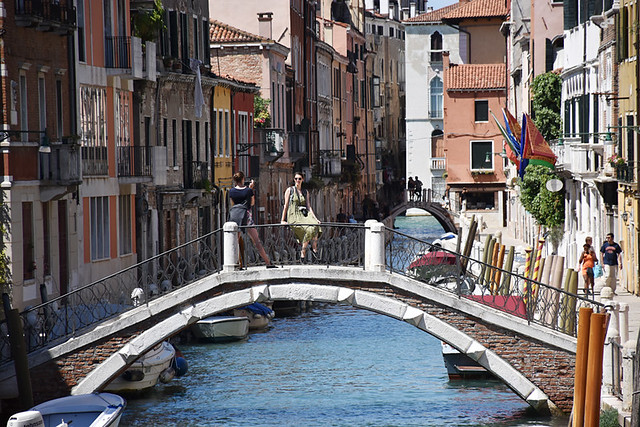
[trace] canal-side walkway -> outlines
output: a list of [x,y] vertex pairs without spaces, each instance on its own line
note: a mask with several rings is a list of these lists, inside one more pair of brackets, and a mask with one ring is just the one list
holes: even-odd
[[[618,284],[612,300],[617,303],[625,303],[628,307],[628,338],[627,346],[635,349],[637,340],[639,339],[640,325],[640,297],[629,292]],[[601,409],[614,408],[618,411],[619,417],[619,421],[622,426],[631,426],[631,408],[626,406],[620,398],[611,393],[610,387],[603,384],[601,398]],[[525,242],[514,237],[512,230],[508,228],[503,227],[501,228],[488,228],[480,232],[480,242],[484,241],[484,237],[488,234],[495,235],[500,232],[502,244],[506,246],[514,246],[516,252],[523,254],[526,247],[530,246]],[[595,287],[596,295],[596,300],[601,301],[600,292],[603,285],[603,278],[596,279]],[[620,344],[624,346],[625,342]]]

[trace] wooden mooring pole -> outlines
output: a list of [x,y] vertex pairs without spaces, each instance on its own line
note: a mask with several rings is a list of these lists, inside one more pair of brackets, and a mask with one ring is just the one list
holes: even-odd
[[3,293],[2,297],[4,310],[7,321],[11,352],[14,363],[18,388],[20,410],[27,410],[34,406],[33,394],[30,376],[25,340],[21,320],[18,309],[12,309],[8,293]]

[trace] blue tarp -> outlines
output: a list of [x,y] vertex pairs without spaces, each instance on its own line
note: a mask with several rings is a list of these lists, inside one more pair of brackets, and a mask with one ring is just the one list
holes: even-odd
[[266,316],[267,316],[273,312],[270,308],[263,305],[259,303],[255,303],[242,307],[241,308],[241,309],[248,310],[256,314],[260,314]]

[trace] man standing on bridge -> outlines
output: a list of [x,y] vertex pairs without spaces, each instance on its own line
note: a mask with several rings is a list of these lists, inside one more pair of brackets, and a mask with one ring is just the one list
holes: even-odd
[[414,194],[415,188],[415,183],[412,177],[410,176],[409,176],[407,184],[408,196],[409,201],[413,201]]

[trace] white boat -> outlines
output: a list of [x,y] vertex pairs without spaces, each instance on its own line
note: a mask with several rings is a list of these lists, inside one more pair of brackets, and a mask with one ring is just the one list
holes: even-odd
[[442,352],[444,361],[448,376],[450,380],[488,378],[492,377],[492,374],[468,356],[460,352],[455,348],[444,342],[442,342]]
[[169,343],[164,341],[142,356],[128,368],[125,372],[115,379],[105,387],[105,391],[122,392],[129,392],[146,390],[156,385],[159,380],[163,382],[169,382],[175,374],[175,370],[171,365],[175,358],[175,348]]
[[192,326],[192,331],[197,339],[213,342],[225,342],[241,340],[247,337],[249,328],[249,317],[221,316],[212,316],[201,320]]
[[259,330],[267,328],[275,314],[271,308],[259,303],[255,303],[236,309],[233,312],[234,316],[239,317],[245,317],[249,318],[249,330]]
[[48,401],[38,405],[27,411],[12,415],[8,420],[7,427],[25,427],[32,426],[55,427],[68,427],[70,424],[75,427],[117,427],[126,404],[126,400],[117,395],[109,393],[94,393],[81,395],[64,397]]

